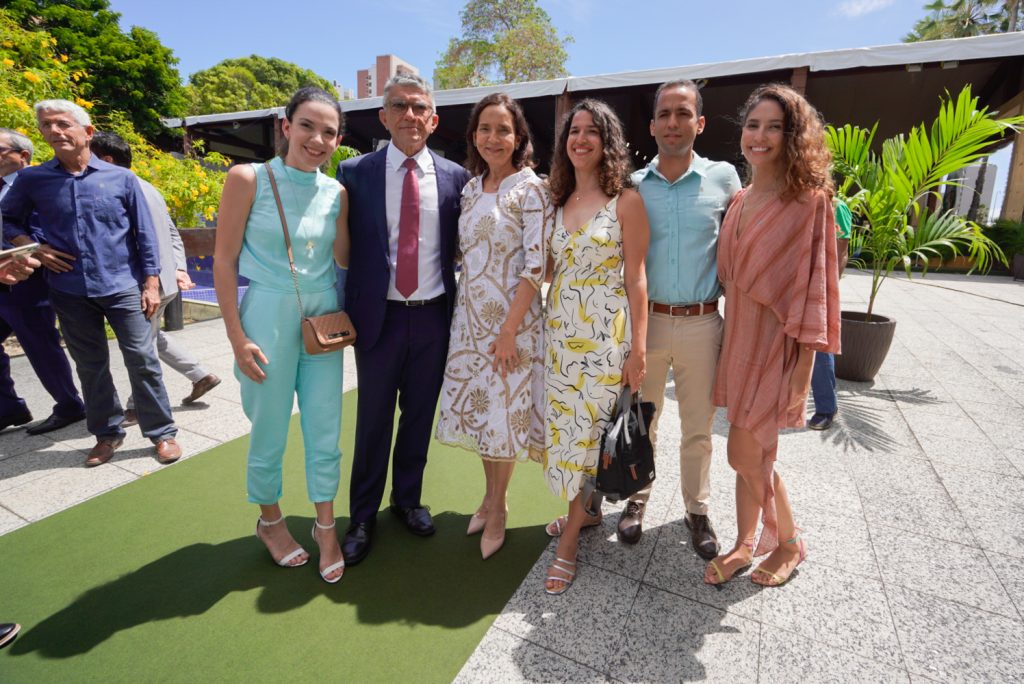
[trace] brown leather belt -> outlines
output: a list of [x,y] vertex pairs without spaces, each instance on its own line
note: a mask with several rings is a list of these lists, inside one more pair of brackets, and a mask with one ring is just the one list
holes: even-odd
[[716,301],[685,305],[669,305],[651,301],[649,305],[650,312],[665,314],[674,317],[698,316],[717,311],[718,302]]

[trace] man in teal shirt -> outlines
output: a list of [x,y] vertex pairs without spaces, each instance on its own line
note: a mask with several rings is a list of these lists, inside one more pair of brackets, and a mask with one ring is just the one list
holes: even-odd
[[[650,223],[650,243],[646,266],[650,307],[647,343],[647,376],[640,391],[657,405],[656,422],[660,415],[667,375],[672,371],[679,408],[682,436],[680,447],[681,487],[687,514],[685,519],[695,551],[706,560],[718,554],[718,541],[707,516],[710,491],[711,428],[715,410],[710,397],[721,345],[723,322],[717,308],[721,290],[717,275],[717,243],[720,226],[729,203],[742,186],[733,165],[704,159],[693,151],[694,142],[705,126],[699,89],[693,81],[681,80],[664,83],[657,89],[650,131],[657,143],[658,155],[647,167],[634,173],[632,179],[644,200]],[[641,537],[643,512],[650,493],[649,488],[630,499],[617,527],[621,541],[634,544]]]

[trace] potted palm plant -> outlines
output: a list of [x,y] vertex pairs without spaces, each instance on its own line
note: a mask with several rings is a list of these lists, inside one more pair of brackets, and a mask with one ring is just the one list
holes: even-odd
[[858,381],[871,381],[882,365],[894,335],[895,321],[873,311],[878,293],[888,276],[900,268],[911,278],[915,264],[922,266],[920,276],[926,275],[929,259],[944,252],[972,257],[977,271],[987,272],[995,261],[1006,263],[1004,254],[976,223],[941,207],[941,190],[957,183],[947,176],[987,155],[993,142],[1024,125],[1024,117],[998,119],[984,108],[979,109],[968,84],[956,98],[944,98],[932,127],[916,126],[907,135],[899,134],[882,142],[880,155],[873,148],[877,123],[870,130],[854,126],[826,127],[827,143],[833,155],[838,196],[848,204],[856,220],[850,243],[851,265],[872,273],[867,312],[842,311],[842,354],[836,358],[836,377]]

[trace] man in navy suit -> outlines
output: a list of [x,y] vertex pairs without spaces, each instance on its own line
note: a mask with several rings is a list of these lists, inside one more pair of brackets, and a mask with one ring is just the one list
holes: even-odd
[[[41,383],[55,401],[52,414],[42,422],[27,429],[28,434],[36,435],[53,431],[85,418],[84,405],[73,381],[69,362],[60,344],[60,337],[55,326],[56,316],[48,301],[48,289],[45,272],[41,269],[16,286],[0,285],[0,430],[12,425],[19,425],[32,421],[32,416],[24,401],[17,395],[10,373],[9,359],[2,347],[2,341],[14,332]],[[0,128],[0,201],[16,181],[19,171],[29,165],[35,148],[27,137],[11,129]],[[33,238],[39,241],[38,227],[32,224]]]
[[[443,377],[456,290],[454,270],[461,191],[470,176],[465,169],[431,152],[425,144],[438,123],[430,85],[418,76],[399,74],[386,83],[379,118],[392,137],[386,149],[342,162],[336,175],[348,191],[351,255],[345,293],[346,308],[358,333],[355,350],[359,391],[350,498],[351,522],[343,540],[343,553],[349,566],[360,562],[369,551],[377,513],[383,497],[389,461],[393,457],[390,508],[413,534],[428,536],[435,532],[432,518],[420,498],[434,415]],[[396,403],[401,414],[392,457],[392,435]]]

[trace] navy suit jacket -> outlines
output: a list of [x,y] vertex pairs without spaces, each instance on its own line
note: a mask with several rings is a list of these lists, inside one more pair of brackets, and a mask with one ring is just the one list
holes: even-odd
[[[345,307],[357,331],[356,349],[371,349],[378,340],[385,316],[390,278],[389,242],[386,215],[385,171],[387,148],[376,152],[344,161],[338,167],[337,178],[347,190],[349,199],[349,225],[351,248],[345,293]],[[440,249],[441,267],[449,321],[454,307],[456,290],[454,264],[457,245],[461,191],[470,178],[469,172],[459,165],[430,152],[435,167],[441,242]]]

